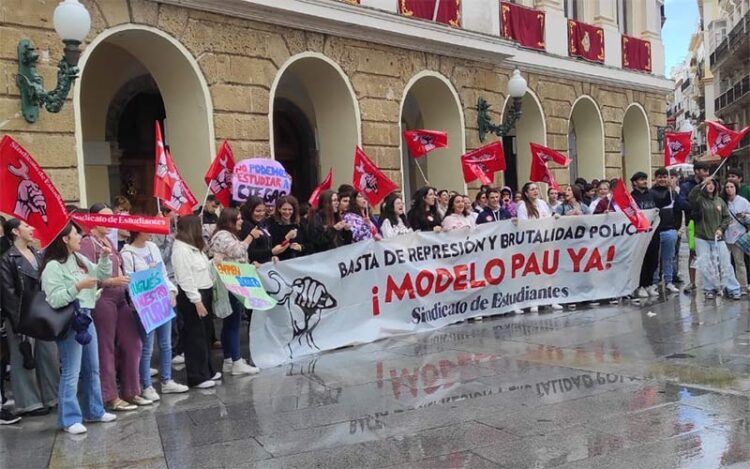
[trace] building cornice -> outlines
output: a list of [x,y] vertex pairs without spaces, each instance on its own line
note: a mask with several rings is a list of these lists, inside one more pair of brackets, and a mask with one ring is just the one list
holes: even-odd
[[496,36],[416,19],[373,8],[357,7],[335,0],[152,0],[158,3],[168,4],[297,29],[441,55],[512,67],[560,78],[581,80],[645,91],[665,94],[672,90],[672,82],[662,77],[583,62],[578,60],[520,48],[514,43]]

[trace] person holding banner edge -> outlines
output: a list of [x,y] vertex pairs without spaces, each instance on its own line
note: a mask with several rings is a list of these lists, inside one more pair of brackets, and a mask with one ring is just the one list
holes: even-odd
[[[98,261],[99,257],[105,255],[105,247],[109,250],[109,255],[112,265],[112,276],[101,283],[102,292],[91,314],[99,337],[98,343],[101,373],[102,394],[109,410],[118,411],[136,410],[137,406],[149,405],[154,402],[141,397],[140,372],[140,361],[142,349],[141,326],[129,300],[127,289],[130,279],[122,272],[122,261],[108,237],[111,229],[103,227],[94,227],[89,234],[84,236],[81,242],[81,253],[92,262]],[[108,215],[114,213],[107,204],[98,203],[90,206],[89,213]]]
[[[215,262],[226,261],[244,263],[248,263],[248,249],[262,235],[261,231],[256,225],[241,242],[238,237],[243,225],[243,219],[238,210],[234,208],[226,208],[220,214],[216,225],[216,229],[209,243],[208,254]],[[221,341],[223,350],[224,360],[222,369],[223,373],[229,373],[233,376],[258,373],[260,370],[250,365],[241,357],[240,348],[240,337],[241,321],[246,308],[234,294],[229,293],[229,301],[233,312],[227,317],[222,319]]]
[[[71,327],[64,338],[57,341],[61,366],[60,383],[58,391],[58,415],[57,422],[60,429],[72,434],[80,434],[88,431],[83,424],[84,417],[88,422],[111,422],[117,419],[116,415],[107,413],[104,407],[100,382],[98,344],[96,327],[89,322],[80,333]],[[62,308],[77,300],[79,304],[79,314],[89,318],[96,303],[97,287],[99,282],[109,279],[112,273],[111,252],[107,246],[103,248],[97,264],[93,264],[85,257],[79,254],[81,246],[81,237],[76,226],[69,222],[45,250],[42,266],[41,285],[46,297],[47,303],[53,308]],[[77,398],[79,379],[82,385],[82,407]]]
[[[164,394],[188,392],[188,387],[172,380],[172,346],[171,342],[172,326],[171,320],[142,337],[143,344],[140,365],[140,377],[143,390],[141,396],[146,399],[157,402],[161,398],[153,386],[150,369],[154,343],[154,335],[158,336],[159,352],[159,372],[161,380],[161,392]],[[128,243],[122,248],[123,269],[126,274],[147,270],[161,264],[164,277],[170,292],[172,308],[176,306],[177,287],[170,281],[165,265],[158,247],[150,240],[151,234],[131,231],[129,236]]]
[[272,255],[277,257],[281,260],[287,260],[302,256],[306,253],[306,228],[300,224],[300,213],[298,201],[294,196],[289,195],[278,198],[276,202],[276,209],[274,214],[270,221],[269,229],[272,240]]

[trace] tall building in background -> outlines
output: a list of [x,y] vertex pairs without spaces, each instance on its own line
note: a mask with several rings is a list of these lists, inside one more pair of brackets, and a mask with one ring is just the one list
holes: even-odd
[[[492,122],[499,125],[513,108],[506,86],[514,69],[519,69],[529,85],[521,100],[522,117],[503,139],[509,169],[495,182],[518,187],[529,178],[531,141],[568,153],[574,161],[569,169],[555,168],[557,181],[624,177],[662,164],[657,131],[666,125],[666,96],[673,86],[664,76],[664,49],[660,35],[664,14],[663,0],[308,0],[83,0],[92,17],[92,29],[84,43],[80,76],[60,114],[43,113],[33,125],[14,115],[20,105],[15,81],[16,45],[22,38],[32,39],[42,58],[39,68],[49,89],[55,85],[55,63],[63,48],[51,25],[56,1],[2,0],[0,20],[4,46],[0,51],[5,74],[0,74],[0,123],[44,165],[66,199],[87,204],[125,194],[139,207],[150,208],[154,165],[153,121],[161,120],[173,158],[196,195],[206,190],[202,177],[218,145],[227,138],[237,157],[270,156],[281,162],[294,179],[292,192],[305,198],[332,167],[335,185],[351,182],[354,149],[358,144],[408,194],[425,182],[415,165],[419,163],[433,186],[466,191],[458,156],[480,145],[477,105],[480,97],[487,101]],[[401,132],[414,127],[448,131],[449,146],[417,161],[408,156]],[[490,133],[484,143],[498,139]]]

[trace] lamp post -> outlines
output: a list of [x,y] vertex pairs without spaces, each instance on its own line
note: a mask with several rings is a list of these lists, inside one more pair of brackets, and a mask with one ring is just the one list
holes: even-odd
[[45,91],[43,84],[43,80],[35,68],[39,58],[36,49],[28,39],[23,39],[19,41],[17,49],[19,62],[16,80],[21,96],[21,107],[24,118],[29,124],[37,121],[40,107],[44,106],[48,112],[56,113],[60,111],[73,83],[78,76],[79,70],[77,66],[81,53],[79,46],[90,30],[91,20],[89,13],[83,5],[77,0],[63,0],[56,8],[53,15],[54,28],[65,44],[63,59],[58,63],[57,86],[51,91]]
[[498,125],[492,124],[490,115],[488,111],[490,106],[483,97],[478,97],[477,108],[477,121],[480,142],[484,142],[487,133],[493,133],[500,138],[513,130],[517,121],[521,118],[522,113],[521,109],[523,96],[527,93],[527,83],[518,69],[515,69],[508,83],[508,95],[512,98],[513,102],[505,117],[503,124]]

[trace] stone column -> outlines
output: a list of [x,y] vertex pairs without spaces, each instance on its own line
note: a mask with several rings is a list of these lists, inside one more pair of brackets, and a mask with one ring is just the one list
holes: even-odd
[[545,36],[546,52],[552,54],[563,56],[568,56],[567,21],[564,10],[564,5],[562,0],[535,0],[534,7],[541,10],[545,11]]
[[622,67],[622,61],[621,37],[617,21],[617,4],[616,0],[595,0],[585,3],[592,8],[594,15],[594,24],[603,28],[604,32],[605,50],[605,65],[616,67]]

